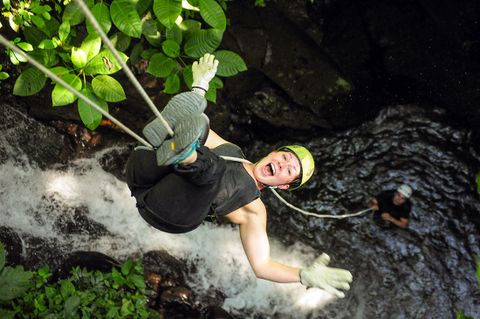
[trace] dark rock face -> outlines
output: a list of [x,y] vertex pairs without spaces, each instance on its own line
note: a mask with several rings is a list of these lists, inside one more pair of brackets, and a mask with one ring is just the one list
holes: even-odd
[[394,189],[404,182],[413,187],[413,208],[408,229],[383,230],[371,222],[369,216],[335,220],[303,216],[285,207],[269,193],[264,196],[269,208],[269,231],[290,244],[298,240],[309,243],[320,252],[331,253],[333,266],[350,269],[354,278],[349,298],[329,307],[325,315],[336,319],[339,313],[349,313],[346,317],[373,318],[427,318],[454,317],[456,311],[462,309],[473,317],[479,316],[478,285],[475,274],[475,256],[480,255],[480,203],[474,179],[480,164],[480,155],[472,149],[472,133],[460,126],[448,125],[446,113],[440,110],[428,111],[419,107],[399,106],[385,110],[374,120],[353,129],[312,139],[308,146],[313,150],[317,165],[314,181],[296,194],[290,193],[284,194],[289,200],[308,210],[323,214],[342,214],[355,212],[365,208],[369,199],[384,190]]

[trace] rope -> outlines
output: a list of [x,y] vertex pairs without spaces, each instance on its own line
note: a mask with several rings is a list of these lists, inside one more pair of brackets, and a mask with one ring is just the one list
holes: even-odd
[[172,129],[160,113],[152,101],[138,81],[124,61],[123,61],[118,52],[106,35],[94,16],[86,5],[82,0],[76,0],[76,2],[87,18],[91,23],[94,28],[98,33],[102,39],[104,43],[110,50],[120,65],[121,65],[122,69],[134,86],[139,93],[155,115],[157,116],[165,127],[168,133],[173,137],[174,133]]
[[70,92],[91,106],[114,123],[119,126],[119,127],[138,141],[150,149],[154,149],[148,142],[131,130],[118,120],[107,112],[97,104],[81,93],[76,90],[63,80],[52,72],[47,68],[16,46],[10,42],[0,34],[0,42],[6,47],[18,54],[24,58],[30,63],[53,80],[66,88]]
[[[287,201],[273,188],[269,187],[273,194],[283,203],[288,207],[296,211],[308,216],[314,216],[320,218],[326,218],[341,219],[351,217],[359,216],[372,210],[371,208],[366,209],[350,214],[336,215],[322,214],[318,214],[306,211],[295,206],[291,204]],[[243,163],[251,164],[253,163],[245,159],[241,158],[226,156],[219,156],[225,160]]]

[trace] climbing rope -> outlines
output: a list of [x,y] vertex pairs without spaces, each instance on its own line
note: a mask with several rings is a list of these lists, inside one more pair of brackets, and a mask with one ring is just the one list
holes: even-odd
[[[320,218],[325,218],[340,219],[352,217],[359,216],[372,210],[371,208],[366,209],[350,214],[335,215],[327,214],[318,214],[306,211],[293,205],[287,201],[272,187],[268,187],[277,198],[288,207],[305,215],[310,216],[314,216]],[[225,160],[243,163],[251,164],[253,163],[245,159],[241,158],[226,156],[219,156]]]

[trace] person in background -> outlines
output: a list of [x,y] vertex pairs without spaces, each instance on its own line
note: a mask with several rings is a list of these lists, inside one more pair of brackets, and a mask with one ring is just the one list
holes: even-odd
[[369,206],[374,212],[373,219],[376,224],[383,228],[389,228],[393,225],[402,228],[407,228],[408,226],[409,219],[412,206],[410,199],[412,192],[412,188],[404,183],[395,190],[383,191],[370,200]]

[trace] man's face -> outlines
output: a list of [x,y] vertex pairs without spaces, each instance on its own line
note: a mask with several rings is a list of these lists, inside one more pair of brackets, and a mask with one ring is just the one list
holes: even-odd
[[288,184],[298,178],[301,171],[301,166],[297,157],[292,152],[278,151],[273,151],[257,163],[253,172],[256,179],[263,184],[270,186],[278,186],[283,189],[287,189],[289,186]]
[[393,197],[393,201],[394,205],[400,206],[401,205],[406,202],[406,198],[398,192],[395,192]]

